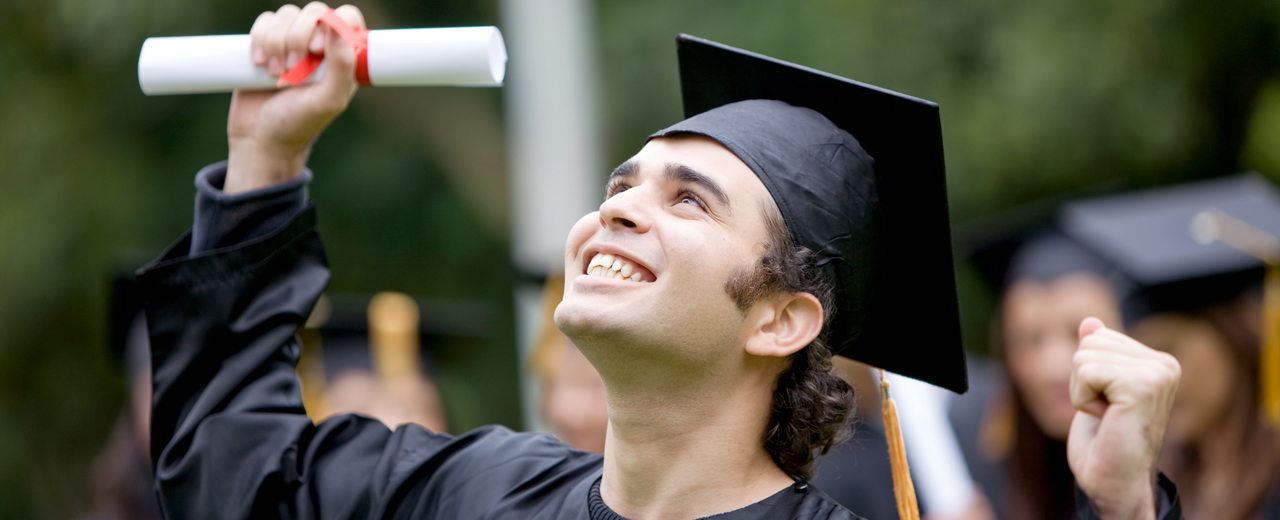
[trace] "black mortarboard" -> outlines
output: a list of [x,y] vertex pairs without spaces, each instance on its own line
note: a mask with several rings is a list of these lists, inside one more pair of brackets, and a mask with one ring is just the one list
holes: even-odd
[[730,149],[760,177],[778,206],[795,243],[816,252],[827,278],[834,283],[836,307],[827,338],[834,352],[869,364],[962,393],[969,387],[962,345],[952,256],[939,110],[934,103],[687,35],[679,35],[677,42],[684,109],[687,119],[650,137],[693,132],[711,137]]
[[[1208,181],[1079,201],[1064,206],[1061,215],[1062,229],[1110,261],[1141,286],[1138,305],[1126,308],[1140,313],[1190,309],[1233,297],[1262,279],[1262,261],[1222,241],[1195,236],[1197,217],[1206,211],[1215,210],[1272,236],[1280,236],[1280,191],[1255,173]],[[1132,313],[1125,320],[1139,318]]]

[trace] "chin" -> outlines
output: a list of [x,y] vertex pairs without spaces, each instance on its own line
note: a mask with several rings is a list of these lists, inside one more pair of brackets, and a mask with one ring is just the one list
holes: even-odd
[[555,309],[554,320],[557,327],[580,349],[606,338],[625,336],[625,327],[616,321],[617,313],[607,311],[589,301],[584,295],[574,294],[571,290],[566,292],[565,297]]

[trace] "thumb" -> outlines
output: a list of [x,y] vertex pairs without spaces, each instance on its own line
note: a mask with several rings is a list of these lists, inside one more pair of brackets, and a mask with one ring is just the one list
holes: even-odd
[[1088,317],[1081,322],[1078,330],[1079,340],[1083,341],[1084,338],[1100,330],[1106,329],[1104,323],[1099,319],[1095,317]]

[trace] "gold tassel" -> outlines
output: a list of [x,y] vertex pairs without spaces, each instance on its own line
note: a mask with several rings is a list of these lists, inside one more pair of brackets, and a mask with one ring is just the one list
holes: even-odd
[[1218,241],[1257,258],[1266,264],[1266,273],[1264,283],[1262,327],[1262,342],[1259,361],[1259,411],[1264,422],[1274,428],[1280,428],[1280,239],[1216,208],[1210,208],[1198,214],[1192,219],[1190,230],[1193,238],[1204,245]]
[[1267,267],[1264,292],[1263,319],[1263,346],[1260,358],[1260,368],[1261,404],[1263,419],[1274,428],[1280,428],[1280,264],[1269,263]]
[[882,409],[886,438],[889,450],[896,503],[900,520],[920,520],[919,509],[906,455],[904,443],[895,403],[890,396],[889,390],[890,385],[885,376],[884,371],[880,370]]

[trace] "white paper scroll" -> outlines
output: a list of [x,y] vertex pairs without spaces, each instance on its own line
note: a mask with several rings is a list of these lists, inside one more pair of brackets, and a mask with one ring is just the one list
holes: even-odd
[[[368,74],[372,86],[502,86],[507,58],[504,41],[499,29],[491,27],[478,27],[382,30],[369,31],[368,40]],[[275,89],[278,79],[252,63],[250,55],[250,38],[247,34],[180,37],[152,37],[144,42],[139,58],[138,73],[141,90],[148,95],[183,94],[228,92],[237,89]],[[325,69],[324,64],[306,80],[310,82],[320,78]]]

